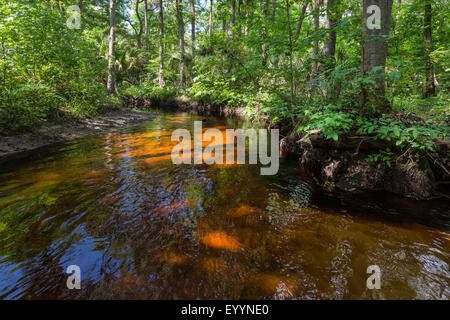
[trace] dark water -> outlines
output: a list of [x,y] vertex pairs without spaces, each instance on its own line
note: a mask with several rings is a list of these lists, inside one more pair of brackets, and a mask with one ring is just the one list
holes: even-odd
[[[213,299],[217,298],[238,299],[450,299],[450,293],[450,222],[448,202],[419,202],[383,194],[359,195],[351,196],[314,191],[298,174],[294,164],[283,164],[277,176],[261,176],[257,165],[172,165],[170,151],[175,143],[170,140],[172,129],[191,128],[196,117],[177,114],[166,115],[131,129],[84,138],[41,150],[36,157],[3,165],[0,169],[0,299],[49,298]],[[65,271],[70,264],[81,267],[81,290],[67,290]],[[381,290],[368,290],[366,268],[377,264],[381,270]],[[236,123],[216,120],[210,126],[223,129]]]

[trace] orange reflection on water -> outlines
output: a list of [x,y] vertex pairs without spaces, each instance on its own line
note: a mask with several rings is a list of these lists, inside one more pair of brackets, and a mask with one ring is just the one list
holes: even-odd
[[239,249],[240,248],[240,244],[238,240],[233,236],[231,236],[222,231],[216,231],[214,232],[208,233],[207,235],[202,238],[202,242],[206,245],[210,247],[221,249],[224,249],[234,251]]
[[288,299],[293,297],[293,293],[296,287],[291,283],[290,279],[273,274],[260,273],[252,277],[251,282],[255,285],[254,289],[264,293],[265,295],[269,295],[275,299]]
[[237,208],[230,211],[229,214],[230,216],[234,217],[238,217],[245,216],[253,214],[257,212],[257,208],[247,205],[241,205],[241,206]]

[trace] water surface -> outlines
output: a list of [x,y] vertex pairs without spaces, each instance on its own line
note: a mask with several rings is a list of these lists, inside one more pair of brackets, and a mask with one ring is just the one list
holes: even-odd
[[[300,177],[295,164],[283,163],[277,176],[261,176],[258,165],[172,165],[170,151],[176,143],[170,140],[172,130],[179,128],[192,129],[194,120],[200,117],[183,114],[162,114],[159,118],[125,130],[87,137],[41,149],[34,157],[1,165],[0,171],[0,299],[66,298],[99,299],[412,299],[449,299],[450,228],[449,203],[444,201],[422,202],[408,200],[388,194],[345,195],[317,190]],[[67,290],[65,271],[70,264],[81,267],[82,290]],[[366,288],[367,268],[371,265],[378,265],[382,271],[381,290],[370,290]],[[215,120],[204,127],[226,128],[243,125],[229,120]]]

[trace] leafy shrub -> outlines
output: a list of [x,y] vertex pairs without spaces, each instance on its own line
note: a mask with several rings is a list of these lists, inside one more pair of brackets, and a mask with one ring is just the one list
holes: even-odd
[[30,82],[22,85],[17,88],[4,88],[0,92],[0,125],[3,131],[8,132],[21,131],[27,129],[36,124],[42,123],[49,118],[57,116],[57,111],[63,103],[63,99],[59,96],[49,87],[42,84]]
[[125,86],[121,88],[120,92],[122,96],[136,98],[141,98],[149,100],[156,102],[162,102],[173,98],[177,95],[177,91],[175,88],[168,86],[162,88],[153,84],[149,82],[145,81],[139,85]]
[[306,124],[299,126],[298,131],[310,131],[314,129],[322,130],[324,136],[329,139],[332,139],[337,142],[340,134],[348,132],[352,127],[354,123],[354,112],[346,111],[348,112],[340,111],[340,106],[332,105],[328,105],[318,109],[312,108],[304,110],[305,119]]
[[434,151],[435,145],[434,140],[438,137],[449,137],[449,129],[447,124],[434,124],[429,120],[423,123],[411,125],[396,120],[387,115],[383,115],[381,118],[365,120],[361,119],[357,119],[360,126],[356,133],[363,134],[370,134],[374,135],[374,138],[379,140],[392,141],[398,147],[402,149],[409,148],[407,149],[422,151]]

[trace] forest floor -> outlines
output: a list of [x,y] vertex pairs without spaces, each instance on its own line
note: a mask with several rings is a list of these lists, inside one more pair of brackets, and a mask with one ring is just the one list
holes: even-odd
[[134,125],[144,121],[152,120],[158,116],[157,114],[141,111],[123,108],[119,108],[94,117],[86,117],[78,121],[70,120],[66,121],[50,122],[35,131],[23,134],[10,136],[0,136],[0,162],[13,158],[26,151],[29,151],[57,142],[67,141],[76,138],[98,133],[105,132]]

